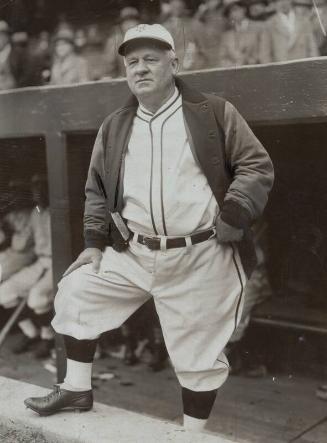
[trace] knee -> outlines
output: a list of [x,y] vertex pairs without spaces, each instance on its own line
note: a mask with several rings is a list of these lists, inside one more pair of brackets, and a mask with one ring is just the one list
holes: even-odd
[[0,285],[0,305],[7,309],[7,308],[11,308],[16,306],[18,302],[20,294],[17,293],[13,288],[9,281],[6,282]]
[[62,278],[58,284],[58,292],[64,292],[68,291],[70,294],[74,293],[78,293],[82,291],[85,286],[86,282],[83,274],[79,268],[66,276]]
[[48,290],[45,288],[41,288],[37,286],[33,287],[35,288],[32,288],[29,294],[27,304],[29,308],[33,310],[36,314],[42,314],[49,311],[50,308],[51,310],[52,300],[52,292]]

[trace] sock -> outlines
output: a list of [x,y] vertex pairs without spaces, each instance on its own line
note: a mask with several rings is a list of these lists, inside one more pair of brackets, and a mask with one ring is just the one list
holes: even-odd
[[185,429],[190,430],[197,432],[201,432],[205,427],[214,403],[217,394],[217,390],[207,391],[193,391],[182,386],[182,395],[184,415],[184,425]]
[[94,359],[94,356],[98,341],[98,338],[90,340],[79,340],[73,337],[67,335],[63,335],[66,351],[67,358],[79,362],[88,363],[92,363]]
[[203,431],[207,422],[207,420],[205,419],[198,419],[184,414],[184,418],[183,425],[186,430],[192,431],[199,432]]
[[92,371],[92,363],[86,363],[73,360],[67,358],[67,367],[66,376],[62,385],[60,386],[64,389],[71,391],[84,391],[92,389],[91,381]]
[[23,319],[25,320],[21,320],[18,324],[19,327],[22,331],[24,335],[31,339],[36,338],[39,334],[38,330],[34,324],[31,320],[32,319]]
[[53,329],[49,326],[42,326],[41,329],[40,333],[41,339],[46,340],[52,340],[54,338],[54,334]]

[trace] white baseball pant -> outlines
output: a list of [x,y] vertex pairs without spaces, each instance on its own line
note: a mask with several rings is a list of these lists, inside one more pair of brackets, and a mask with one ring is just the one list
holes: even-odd
[[117,328],[151,296],[153,296],[168,351],[177,376],[181,385],[194,391],[206,391],[215,389],[222,385],[228,376],[228,362],[223,351],[241,316],[243,301],[243,290],[246,279],[238,253],[233,251],[231,245],[220,245],[214,238],[189,247],[154,251],[132,240],[128,249],[120,253],[108,247],[104,252],[99,273],[94,273],[90,265],[84,265],[62,279],[55,300],[55,317],[52,322],[55,331],[79,339],[95,339],[103,332]]

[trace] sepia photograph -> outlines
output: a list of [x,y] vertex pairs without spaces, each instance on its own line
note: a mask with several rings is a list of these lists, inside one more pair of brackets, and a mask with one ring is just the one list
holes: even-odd
[[0,443],[327,443],[327,0],[0,0]]

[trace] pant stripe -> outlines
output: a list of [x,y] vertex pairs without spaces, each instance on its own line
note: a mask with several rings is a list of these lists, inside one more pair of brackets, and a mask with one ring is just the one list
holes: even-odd
[[241,287],[241,291],[239,296],[236,310],[235,314],[234,327],[234,331],[235,331],[237,327],[237,323],[240,305],[242,300],[244,289],[244,287],[242,279],[240,270],[236,260],[235,253],[235,249],[233,245],[231,243],[232,251],[233,249],[233,254],[232,258],[237,272]]

